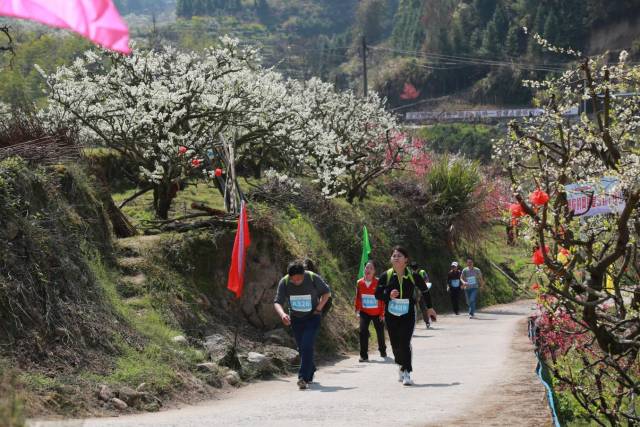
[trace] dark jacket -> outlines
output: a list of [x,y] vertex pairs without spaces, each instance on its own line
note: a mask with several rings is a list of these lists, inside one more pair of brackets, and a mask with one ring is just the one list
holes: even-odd
[[[414,308],[416,301],[414,296],[416,288],[420,290],[427,308],[432,308],[432,303],[431,296],[424,280],[420,274],[413,272],[407,268],[402,283],[402,289],[401,289],[397,274],[394,270],[387,284],[387,271],[385,271],[378,277],[378,285],[375,294],[376,298],[385,302],[386,306],[385,311],[388,315],[388,303],[390,299],[390,292],[395,288],[402,293],[398,298],[404,298],[409,299],[409,312],[406,314],[415,316],[415,310]],[[409,276],[408,275],[413,275],[413,282]]]

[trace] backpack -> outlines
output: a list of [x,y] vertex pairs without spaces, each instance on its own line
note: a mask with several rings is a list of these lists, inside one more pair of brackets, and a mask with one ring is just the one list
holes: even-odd
[[[330,295],[329,299],[327,301],[322,310],[322,315],[325,315],[331,310],[332,306],[332,302],[333,298],[331,289],[329,285],[325,283],[329,289]],[[315,282],[314,280],[316,275],[314,272],[310,271],[306,271],[304,272],[309,274],[315,287]],[[285,281],[285,285],[288,285],[289,281],[289,276],[288,274],[284,277]]]
[[[386,273],[387,277],[387,286],[392,276],[394,271],[393,268],[389,268]],[[407,268],[408,272],[410,273],[409,276],[410,281],[415,285],[415,281],[413,275],[414,272],[411,269]]]

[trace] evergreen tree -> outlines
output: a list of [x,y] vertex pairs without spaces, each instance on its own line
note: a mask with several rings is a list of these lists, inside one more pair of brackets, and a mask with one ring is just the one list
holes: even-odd
[[440,28],[438,35],[438,49],[440,53],[445,54],[456,53],[452,51],[452,46],[449,37],[449,31],[445,28]]
[[267,0],[255,0],[254,6],[255,8],[256,14],[261,21],[267,25],[271,23],[271,10]]
[[487,26],[483,34],[481,53],[485,55],[493,57],[500,56],[499,40],[496,25],[494,21],[490,21]]
[[193,14],[193,0],[178,0],[176,7],[176,15],[180,17],[190,18]]
[[505,44],[506,48],[506,52],[508,56],[516,57],[521,55],[526,52],[527,41],[527,37],[524,33],[520,25],[516,24],[510,27],[506,39]]
[[560,32],[558,19],[556,13],[550,13],[547,17],[546,21],[545,21],[543,33],[543,37],[553,44],[557,44],[559,40],[558,39],[559,32]]
[[480,21],[479,24],[483,26],[493,17],[497,4],[497,0],[473,0],[473,6],[475,10]]
[[359,4],[356,14],[356,22],[354,34],[365,36],[368,42],[373,43],[379,41],[384,34],[384,27],[386,19],[386,15],[388,8],[388,4],[386,0],[362,0]]
[[498,40],[501,43],[505,41],[509,28],[509,21],[507,12],[505,6],[501,3],[499,3],[496,8],[493,16],[492,21],[495,25],[496,33]]
[[394,26],[392,36],[392,42],[395,47],[406,50],[419,50],[424,39],[424,31],[421,20],[423,5],[421,0],[400,0],[397,12],[394,18]]

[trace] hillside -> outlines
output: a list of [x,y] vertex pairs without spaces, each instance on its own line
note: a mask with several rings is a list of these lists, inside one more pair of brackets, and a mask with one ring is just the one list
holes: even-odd
[[[104,190],[88,173],[109,177],[107,170],[114,158],[90,151],[78,164],[38,167],[14,157],[0,162],[0,244],[3,265],[0,269],[0,317],[3,327],[0,349],[0,387],[18,391],[17,397],[28,415],[108,414],[118,410],[117,397],[134,410],[154,411],[173,401],[192,401],[214,395],[221,386],[289,371],[296,363],[291,340],[271,307],[274,288],[290,258],[310,257],[333,288],[335,305],[320,335],[319,352],[331,356],[355,349],[357,327],[352,312],[353,282],[360,251],[359,229],[363,221],[370,227],[374,258],[383,266],[393,244],[402,239],[433,276],[435,305],[441,312],[449,307],[443,280],[449,261],[473,253],[491,285],[481,301],[483,305],[509,301],[520,293],[493,265],[509,266],[526,281],[526,262],[509,256],[500,230],[486,229],[478,241],[448,250],[434,226],[417,228],[411,218],[423,211],[409,209],[408,193],[375,189],[367,200],[350,207],[344,200],[325,200],[311,187],[287,201],[279,191],[250,193],[252,244],[249,253],[245,296],[236,305],[225,288],[234,230],[225,224],[184,233],[166,232],[115,240],[103,202],[96,194]],[[195,199],[220,208],[221,196],[202,185],[179,193],[173,214]],[[123,210],[139,228],[151,214],[149,199],[140,198]],[[408,185],[401,177],[394,177],[383,188],[401,188]],[[250,350],[267,356],[268,364],[247,359]],[[0,411],[11,414],[11,402],[0,399]],[[238,325],[240,337],[236,354],[230,351]],[[113,194],[117,202],[128,196],[130,190]]]
[[[367,41],[369,86],[388,99],[392,108],[416,104],[417,109],[433,106],[433,99],[446,104],[529,105],[532,94],[520,86],[521,79],[539,78],[565,69],[567,58],[543,53],[521,27],[525,27],[564,47],[572,47],[591,54],[629,49],[634,60],[640,59],[640,27],[635,25],[640,17],[640,0],[601,1],[483,0],[450,0],[434,2],[419,0],[314,1],[250,0],[165,0],[160,2],[144,0],[118,0],[118,4],[131,26],[133,38],[143,45],[169,42],[184,49],[200,50],[217,42],[220,36],[228,34],[239,38],[243,44],[256,46],[260,49],[264,64],[294,78],[318,77],[333,82],[341,89],[362,90],[362,35]],[[72,36],[33,25],[11,23],[17,48],[15,57],[0,56],[0,101],[22,104],[41,98],[43,82],[31,64],[37,63],[49,72],[62,63],[69,63],[90,45]],[[416,94],[402,98],[405,82],[416,87]],[[56,50],[56,57],[45,55],[52,50]]]

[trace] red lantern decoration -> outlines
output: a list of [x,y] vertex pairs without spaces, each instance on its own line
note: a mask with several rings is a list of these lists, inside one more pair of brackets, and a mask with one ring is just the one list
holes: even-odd
[[187,152],[187,147],[183,146],[179,146],[178,151],[179,155],[183,155],[184,154]]
[[531,287],[531,290],[537,293],[540,289],[540,285],[537,283],[533,283]]
[[222,176],[223,172],[221,168],[216,168],[215,171],[215,176],[218,177]]
[[549,200],[549,195],[545,192],[539,188],[533,192],[529,195],[529,199],[531,203],[537,206],[542,206],[546,204]]
[[191,164],[192,166],[196,168],[200,167],[202,161],[201,160],[196,158],[197,159],[192,159]]
[[524,216],[525,214],[520,203],[514,203],[509,206],[509,210],[513,218],[516,218]]
[[[538,247],[534,252],[532,256],[532,262],[536,265],[538,266],[544,264],[544,256],[542,250],[542,248]],[[545,254],[549,252],[549,247],[545,245],[544,250]]]

